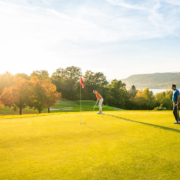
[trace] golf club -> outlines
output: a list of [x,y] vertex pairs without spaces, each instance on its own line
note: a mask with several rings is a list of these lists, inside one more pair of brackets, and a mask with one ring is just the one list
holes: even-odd
[[179,124],[179,114],[178,105],[177,108],[177,124]]
[[93,112],[97,104],[97,101],[93,109]]

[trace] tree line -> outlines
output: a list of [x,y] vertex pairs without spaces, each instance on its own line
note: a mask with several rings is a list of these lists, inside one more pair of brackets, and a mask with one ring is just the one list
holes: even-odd
[[136,90],[135,86],[133,85],[130,90],[128,90],[130,104],[129,102],[129,109],[142,110],[154,110],[152,109],[159,110],[171,110],[172,108],[172,91],[170,90],[168,90],[164,92],[158,93],[154,95],[152,91],[149,90],[149,88],[145,88],[143,91],[142,89]]
[[[0,87],[1,101],[0,106],[2,103],[7,106],[12,106],[12,104],[4,103],[5,102],[4,98],[8,95],[3,92],[6,92],[9,86],[9,92],[13,86],[14,89],[20,88],[21,92],[20,94],[31,94],[33,98],[28,98],[31,97],[27,95],[22,97],[21,103],[12,97],[12,101],[17,107],[21,109],[27,105],[30,107],[33,107],[39,110],[40,113],[43,108],[50,107],[54,103],[53,99],[49,98],[51,93],[55,95],[55,93],[57,98],[60,94],[56,94],[60,92],[62,97],[69,100],[76,101],[80,99],[80,77],[83,77],[85,87],[82,91],[82,100],[96,100],[96,96],[92,93],[95,89],[102,95],[104,100],[104,104],[124,109],[137,110],[151,110],[159,106],[164,107],[167,109],[171,109],[172,107],[171,103],[172,91],[168,91],[160,93],[154,95],[152,91],[148,88],[136,90],[136,87],[133,85],[130,90],[127,91],[126,84],[119,80],[115,79],[110,82],[108,82],[105,75],[101,72],[92,72],[91,70],[87,70],[83,76],[81,68],[72,66],[65,68],[58,68],[50,77],[48,71],[44,70],[38,71],[34,71],[29,75],[23,73],[19,73],[14,76],[7,72],[4,74],[0,75]],[[31,87],[29,91],[24,87],[28,85],[26,83],[29,83],[28,86]],[[24,83],[23,89],[21,83],[18,83],[18,81],[23,81]],[[15,94],[15,97],[19,97],[19,95]],[[24,99],[26,101],[24,104]]]
[[[56,92],[56,87],[51,81],[48,77],[48,79],[41,80],[37,78],[39,77],[34,76],[29,79],[26,79],[19,76],[20,77],[16,76],[13,79],[12,84],[8,87],[4,87],[0,96],[0,106],[4,105],[7,107],[11,107],[15,110],[19,109],[19,113],[21,116],[22,112],[22,109],[26,107],[27,106],[31,108],[33,108],[39,111],[40,114],[44,108],[48,108],[48,112],[50,112],[50,107],[56,103],[57,103],[61,96],[61,93]],[[9,73],[6,74],[9,75]]]

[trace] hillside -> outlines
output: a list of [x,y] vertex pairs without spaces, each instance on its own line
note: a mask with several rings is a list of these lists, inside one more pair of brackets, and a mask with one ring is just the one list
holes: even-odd
[[180,73],[155,73],[153,74],[145,74],[133,75],[127,78],[122,80],[127,86],[127,88],[129,88],[133,85],[135,85],[137,89],[141,88],[145,88],[148,87],[152,89],[169,89],[172,83],[180,84]]

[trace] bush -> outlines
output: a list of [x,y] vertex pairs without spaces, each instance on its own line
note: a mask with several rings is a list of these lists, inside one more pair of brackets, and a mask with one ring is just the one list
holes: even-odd
[[155,107],[154,110],[159,110],[157,111],[162,110],[166,110],[166,107],[163,107],[163,103],[162,105],[161,103],[159,107]]

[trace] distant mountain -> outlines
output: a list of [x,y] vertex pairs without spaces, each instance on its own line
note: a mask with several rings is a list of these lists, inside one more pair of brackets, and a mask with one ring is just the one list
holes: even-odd
[[180,87],[180,72],[178,73],[163,73],[145,74],[133,75],[125,79],[122,79],[122,82],[126,83],[128,89],[131,88],[132,85],[135,85],[137,89],[142,88],[150,87],[148,88],[153,89],[169,89],[171,87],[172,83],[175,83],[179,89]]

